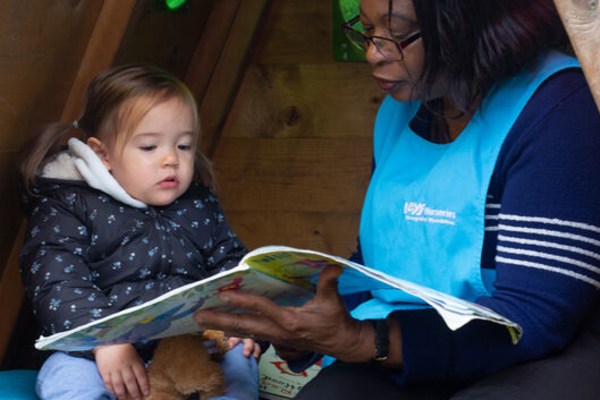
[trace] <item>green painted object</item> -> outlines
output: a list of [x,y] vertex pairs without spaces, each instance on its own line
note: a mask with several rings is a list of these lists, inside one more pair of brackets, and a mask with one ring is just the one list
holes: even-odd
[[364,51],[349,42],[346,38],[342,30],[342,24],[359,14],[359,0],[332,0],[333,13],[332,14],[332,24],[333,30],[332,34],[333,48],[333,52],[334,58],[338,61],[365,61]]

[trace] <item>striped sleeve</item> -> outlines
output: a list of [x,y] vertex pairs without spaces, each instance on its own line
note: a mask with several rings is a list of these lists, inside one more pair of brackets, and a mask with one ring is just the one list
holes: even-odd
[[402,313],[397,316],[401,327],[404,362],[403,371],[397,378],[401,384],[446,381],[469,381],[525,361],[548,357],[569,345],[579,330],[600,328],[600,316],[597,311],[600,304],[600,116],[581,71],[572,70],[556,75],[543,85],[522,112],[502,146],[488,190],[481,267],[495,270],[496,279],[489,295],[480,297],[475,301],[520,324],[525,332],[518,345],[511,344],[506,330],[492,324],[473,322],[456,331],[449,331],[429,312]]
[[496,269],[495,291],[478,301],[520,323],[525,331],[522,346],[524,359],[544,356],[564,347],[584,324],[599,297],[600,281],[600,160],[600,117],[581,72],[571,71],[556,77],[543,86],[518,119],[502,148],[488,192],[484,249],[481,266]]
[[600,227],[585,223],[560,219],[521,215],[512,215],[494,212],[500,209],[493,203],[488,203],[486,230],[497,232],[496,263],[517,268],[530,268],[554,274],[588,284],[600,290]]

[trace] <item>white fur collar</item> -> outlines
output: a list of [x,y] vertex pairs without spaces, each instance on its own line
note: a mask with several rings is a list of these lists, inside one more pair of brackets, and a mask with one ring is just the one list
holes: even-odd
[[84,143],[74,137],[68,140],[68,150],[60,154],[43,168],[42,177],[61,179],[78,180],[84,180],[87,184],[96,189],[100,190],[114,198],[130,206],[138,208],[147,208],[146,204],[130,196],[114,178],[107,169],[100,159],[92,149]]

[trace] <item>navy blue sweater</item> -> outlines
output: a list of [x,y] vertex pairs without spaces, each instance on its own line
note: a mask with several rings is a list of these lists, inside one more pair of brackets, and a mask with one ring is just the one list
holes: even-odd
[[[394,377],[402,384],[437,382],[468,382],[520,362],[547,357],[567,346],[581,329],[599,330],[600,248],[600,116],[583,75],[580,70],[568,70],[552,77],[541,86],[522,112],[503,144],[488,191],[485,236],[481,268],[495,268],[498,274],[492,295],[479,298],[477,302],[520,324],[525,332],[518,345],[513,345],[505,328],[497,324],[475,321],[454,332],[449,330],[436,312],[431,310],[399,312],[395,315],[401,326],[404,366]],[[427,125],[414,119],[412,128],[423,136],[427,135]],[[362,263],[360,249],[352,258]]]

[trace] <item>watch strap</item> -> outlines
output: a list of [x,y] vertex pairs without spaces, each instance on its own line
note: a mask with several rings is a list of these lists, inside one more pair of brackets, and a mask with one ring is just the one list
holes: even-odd
[[373,358],[374,362],[381,362],[387,360],[389,353],[389,326],[386,319],[377,319],[375,320],[371,320],[375,330],[375,346]]

